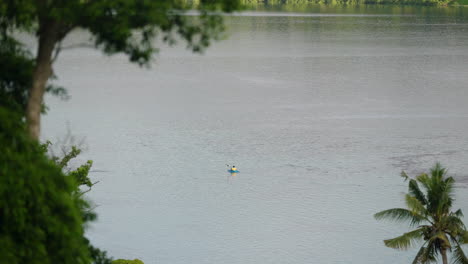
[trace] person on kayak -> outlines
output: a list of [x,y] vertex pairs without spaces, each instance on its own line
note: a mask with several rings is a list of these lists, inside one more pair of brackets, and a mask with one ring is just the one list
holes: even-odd
[[234,164],[231,169],[233,171],[237,171],[237,169]]

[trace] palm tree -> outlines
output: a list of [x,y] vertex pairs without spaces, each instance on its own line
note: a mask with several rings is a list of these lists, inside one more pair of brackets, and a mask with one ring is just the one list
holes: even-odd
[[[405,250],[412,246],[415,242],[424,241],[412,264],[437,262],[436,261],[440,253],[443,264],[448,264],[447,256],[447,252],[452,252],[452,262],[455,264],[468,264],[468,259],[462,249],[462,244],[468,243],[468,232],[464,224],[461,219],[463,215],[460,209],[454,212],[450,211],[454,200],[453,195],[454,179],[451,177],[446,177],[446,170],[438,162],[430,171],[430,176],[424,173],[418,176],[414,179],[410,179],[403,171],[402,176],[405,180],[409,179],[408,192],[405,196],[405,199],[408,209],[402,208],[395,208],[382,211],[374,215],[377,220],[388,219],[400,222],[408,222],[411,227],[416,227],[416,229],[395,238],[384,240],[384,244],[388,247],[401,250]],[[421,190],[419,184],[420,184],[425,192]]]

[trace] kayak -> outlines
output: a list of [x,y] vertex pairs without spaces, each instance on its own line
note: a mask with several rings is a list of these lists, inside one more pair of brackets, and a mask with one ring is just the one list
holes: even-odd
[[240,173],[238,172],[240,171],[236,170],[229,169],[228,172],[231,173]]

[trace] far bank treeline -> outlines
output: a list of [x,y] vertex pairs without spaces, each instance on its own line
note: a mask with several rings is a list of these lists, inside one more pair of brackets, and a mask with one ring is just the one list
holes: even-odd
[[295,8],[296,10],[307,9],[311,5],[326,5],[335,6],[342,5],[340,6],[372,5],[398,5],[421,6],[457,6],[468,5],[468,0],[242,0],[241,2],[248,7],[256,7],[265,5],[269,5],[273,6],[278,5],[288,5]]

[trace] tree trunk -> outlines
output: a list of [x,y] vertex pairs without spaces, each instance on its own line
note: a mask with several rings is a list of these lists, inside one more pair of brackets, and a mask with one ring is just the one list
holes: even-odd
[[446,249],[441,249],[442,260],[443,264],[448,264],[447,253],[446,254]]
[[33,74],[32,85],[29,91],[26,113],[27,126],[29,135],[34,139],[39,140],[40,132],[40,122],[43,97],[46,85],[48,80],[52,74],[52,54],[55,46],[58,41],[58,30],[57,23],[48,21],[48,22],[41,23],[39,31],[39,40],[35,68]]

